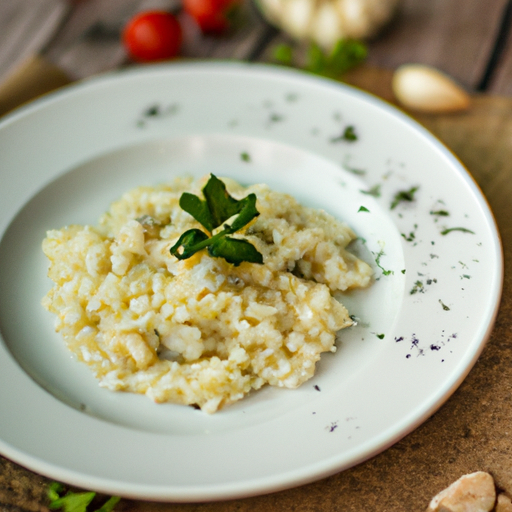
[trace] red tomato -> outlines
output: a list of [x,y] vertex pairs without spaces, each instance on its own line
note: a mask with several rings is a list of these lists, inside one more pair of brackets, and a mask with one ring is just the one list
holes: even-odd
[[184,9],[196,22],[204,33],[220,33],[229,28],[230,24],[229,16],[240,2],[240,0],[183,0],[183,5]]
[[123,42],[131,58],[139,62],[145,62],[162,60],[174,57],[179,53],[182,41],[182,29],[176,17],[170,13],[162,11],[145,11],[134,16],[126,25],[123,31]]

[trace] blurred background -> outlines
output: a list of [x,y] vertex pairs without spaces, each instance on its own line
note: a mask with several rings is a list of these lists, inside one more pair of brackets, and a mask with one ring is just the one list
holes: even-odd
[[[509,36],[511,20],[511,2],[506,0],[180,0],[1,0],[0,5],[0,114],[33,96],[64,83],[132,64],[135,60],[122,36],[127,26],[138,14],[150,10],[164,10],[176,16],[181,32],[180,48],[168,59],[232,59],[269,62],[299,67],[371,88],[373,68],[393,71],[407,62],[431,65],[447,74],[468,91],[507,95],[512,92],[512,50]],[[339,48],[339,41],[356,41],[360,46]],[[358,73],[346,76],[348,71],[358,68]],[[381,88],[381,95],[388,96],[392,93]],[[150,44],[143,38],[139,45]]]

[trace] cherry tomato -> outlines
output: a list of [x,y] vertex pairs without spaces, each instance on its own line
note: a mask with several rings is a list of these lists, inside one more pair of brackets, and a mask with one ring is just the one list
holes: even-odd
[[169,59],[178,55],[182,41],[182,30],[179,22],[173,14],[163,11],[144,11],[134,16],[126,25],[123,31],[123,42],[131,58],[139,62],[145,62]]
[[183,0],[183,5],[184,9],[196,22],[203,33],[214,33],[218,34],[228,29],[230,25],[230,15],[239,4],[241,0]]

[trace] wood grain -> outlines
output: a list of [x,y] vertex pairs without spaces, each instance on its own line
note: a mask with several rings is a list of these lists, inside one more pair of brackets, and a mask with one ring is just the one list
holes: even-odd
[[[7,0],[0,3],[0,81],[24,59],[40,51],[50,62],[62,68],[73,80],[116,68],[127,62],[120,40],[121,29],[132,14],[145,9],[179,10],[180,0],[85,0],[72,2],[63,0]],[[508,0],[403,0],[402,6],[395,20],[378,38],[370,43],[369,64],[390,70],[406,62],[419,62],[436,66],[448,73],[469,89],[476,89],[490,60]],[[270,30],[256,11],[253,0],[245,0],[243,22],[226,38],[201,37],[185,15],[180,15],[186,31],[184,57],[205,58],[226,58],[245,59],[251,56],[256,47],[265,46]],[[512,88],[512,42],[504,48],[502,58],[498,61],[491,87],[493,93],[509,94]]]
[[500,57],[498,64],[494,72],[489,85],[488,92],[495,94],[508,95],[512,95],[512,29],[509,29],[509,31],[505,41],[503,52]]
[[393,24],[370,46],[369,64],[392,69],[409,62],[417,62],[434,66],[448,73],[469,89],[475,89],[479,83],[492,53],[495,39],[500,27],[503,14],[507,4],[507,0],[434,0],[428,1],[404,0],[403,6]]
[[2,0],[0,4],[0,82],[5,78],[24,60],[40,50],[48,41],[68,12],[69,6],[62,0]]
[[55,36],[49,45],[45,48],[44,57],[52,63],[61,68],[74,80],[115,69],[127,61],[126,54],[122,46],[121,37],[122,28],[131,16],[142,10],[151,9],[175,10],[177,5],[177,0],[85,0],[76,3],[65,25]]

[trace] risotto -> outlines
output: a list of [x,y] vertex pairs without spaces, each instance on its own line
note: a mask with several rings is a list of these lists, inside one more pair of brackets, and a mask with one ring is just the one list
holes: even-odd
[[261,184],[245,188],[230,179],[223,179],[232,198],[242,199],[251,193],[256,194],[259,215],[234,236],[248,240],[263,256],[263,264],[244,262],[236,266],[203,250],[184,260],[179,260],[169,252],[184,231],[202,226],[178,204],[183,191],[200,195],[206,179],[179,178],[170,184],[139,187],[128,192],[111,206],[95,226],[72,225],[48,232],[43,244],[43,250],[50,262],[48,275],[55,284],[43,300],[44,307],[56,315],[55,327],[77,358],[90,367],[102,387],[114,390],[145,394],[156,402],[168,402],[197,406],[209,414],[267,384],[287,388],[296,388],[314,375],[315,365],[323,352],[335,352],[336,332],[353,324],[346,308],[333,297],[333,293],[369,285],[372,274],[370,266],[345,249],[356,236],[347,225],[323,211],[302,206],[289,195],[273,191]]

